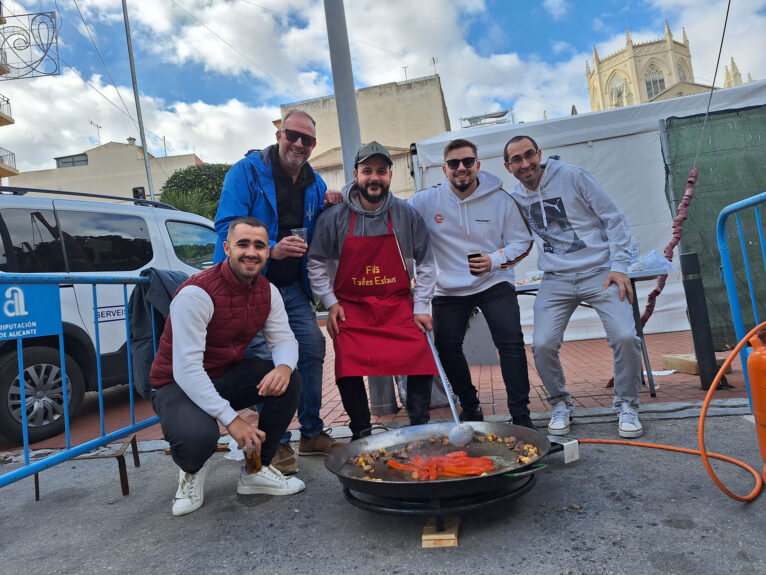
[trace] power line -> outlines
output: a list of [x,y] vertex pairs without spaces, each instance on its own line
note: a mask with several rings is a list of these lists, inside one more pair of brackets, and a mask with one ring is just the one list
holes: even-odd
[[79,7],[76,0],[73,0],[74,5],[81,19],[90,39],[105,70],[109,79],[112,84],[127,113],[128,108],[117,87],[94,39]]
[[263,69],[245,54],[238,49],[216,32],[196,18],[191,12],[174,0],[173,0],[173,4],[177,6],[185,12],[190,17],[201,26],[207,30],[217,38],[242,57],[244,58],[263,74],[275,82],[282,85],[286,91],[296,98],[298,97],[289,87],[288,85],[270,74]]

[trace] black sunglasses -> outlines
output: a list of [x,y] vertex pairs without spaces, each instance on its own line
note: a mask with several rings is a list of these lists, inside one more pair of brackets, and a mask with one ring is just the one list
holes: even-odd
[[476,157],[468,157],[460,159],[454,159],[446,160],[446,164],[450,170],[457,170],[462,162],[464,168],[469,169],[473,167],[476,161]]
[[300,138],[303,146],[308,147],[313,146],[316,142],[316,138],[293,130],[287,129],[282,130],[289,143],[294,143]]

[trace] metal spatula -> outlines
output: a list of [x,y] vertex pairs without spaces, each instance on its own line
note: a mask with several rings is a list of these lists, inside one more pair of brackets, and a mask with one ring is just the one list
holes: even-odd
[[452,445],[461,448],[466,446],[472,441],[474,431],[471,425],[460,421],[457,412],[456,407],[454,403],[452,390],[445,373],[432,340],[432,333],[427,331],[426,336],[440,375],[456,425],[451,430],[448,435],[449,440]]

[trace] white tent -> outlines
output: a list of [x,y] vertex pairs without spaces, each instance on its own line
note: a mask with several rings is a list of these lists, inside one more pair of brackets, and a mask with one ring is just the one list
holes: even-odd
[[[464,137],[477,145],[481,168],[501,177],[508,190],[517,182],[503,167],[503,147],[510,138],[521,134],[533,137],[543,151],[543,156],[560,155],[563,161],[584,167],[594,174],[625,214],[634,238],[639,242],[642,257],[654,249],[661,255],[672,234],[672,215],[665,193],[665,170],[660,141],[660,120],[705,113],[711,95],[702,94],[601,112],[596,112],[530,123],[482,126],[449,132],[418,142],[415,163],[416,179],[421,189],[442,181],[443,150],[448,141]],[[648,334],[690,329],[686,314],[686,302],[679,271],[670,274],[664,290],[658,298],[655,310],[645,329]],[[714,91],[710,105],[710,111],[739,109],[766,103],[766,80],[737,87]],[[587,339],[604,337],[603,328],[594,311],[581,308],[574,313],[564,339]],[[533,318],[531,297],[519,297],[526,340],[531,340]],[[531,255],[516,266],[516,281],[523,279],[527,273],[536,270],[537,253]],[[639,306],[642,312],[655,281],[638,282]],[[677,174],[673,177],[686,179],[689,174]],[[673,262],[678,266],[678,249]]]

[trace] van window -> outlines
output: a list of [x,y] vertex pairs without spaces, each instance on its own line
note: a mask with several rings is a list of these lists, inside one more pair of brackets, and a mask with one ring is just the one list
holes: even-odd
[[188,222],[172,221],[167,221],[166,225],[176,256],[183,262],[198,269],[205,269],[213,265],[213,256],[217,239],[217,233],[212,229],[206,226]]
[[4,208],[0,213],[0,271],[8,273],[54,273],[65,272],[64,258],[53,210],[35,210],[20,208]]
[[70,272],[104,272],[137,270],[150,262],[153,256],[151,241],[145,220],[139,216],[105,213],[57,210],[62,231]]

